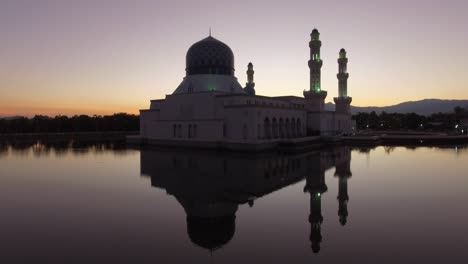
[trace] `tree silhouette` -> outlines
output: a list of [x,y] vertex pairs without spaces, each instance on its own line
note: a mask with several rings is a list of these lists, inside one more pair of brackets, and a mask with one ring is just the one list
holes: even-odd
[[41,115],[37,115],[32,118],[21,117],[9,119],[0,119],[0,133],[4,134],[9,133],[52,133],[75,132],[95,132],[118,131],[139,131],[139,116],[122,113],[118,113],[113,115],[103,116],[93,115],[95,116],[77,115],[70,117],[59,115],[54,117],[50,117]]

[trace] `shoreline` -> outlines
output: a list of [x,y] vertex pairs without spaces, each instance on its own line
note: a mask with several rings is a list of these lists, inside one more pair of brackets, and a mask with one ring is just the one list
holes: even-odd
[[400,132],[376,135],[376,134],[345,136],[317,136],[300,138],[265,140],[254,142],[248,142],[242,143],[222,141],[170,140],[146,139],[139,138],[138,131],[111,131],[107,132],[86,132],[64,133],[38,133],[16,134],[0,134],[0,143],[5,144],[33,144],[38,142],[46,144],[65,143],[70,141],[87,143],[112,142],[117,142],[126,145],[130,148],[159,147],[181,149],[208,149],[220,151],[247,152],[279,151],[284,152],[302,152],[311,150],[315,150],[326,147],[344,145],[352,147],[400,146],[424,147],[425,146],[445,146],[468,145],[468,136],[464,135],[458,135],[411,133],[407,134]]
[[357,136],[332,136],[328,137],[320,136],[289,139],[266,140],[257,142],[249,142],[241,143],[225,141],[217,141],[171,140],[145,139],[138,136],[131,136],[127,137],[127,144],[131,146],[142,147],[155,147],[197,149],[209,149],[221,151],[246,152],[258,152],[275,150],[283,152],[301,152],[333,146],[343,145],[353,147],[399,146],[412,146],[410,147],[468,145],[468,136],[464,135],[457,136],[441,135],[428,135],[415,134],[411,135],[379,135]]
[[28,133],[6,134],[0,134],[0,142],[15,142],[20,143],[35,142],[40,141],[53,143],[58,142],[62,142],[74,140],[85,141],[125,141],[127,136],[137,135],[140,132],[136,131],[109,131],[107,132],[74,132],[52,133]]

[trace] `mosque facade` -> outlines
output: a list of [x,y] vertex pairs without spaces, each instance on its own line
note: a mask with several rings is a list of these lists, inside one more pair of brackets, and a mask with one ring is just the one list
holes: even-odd
[[347,92],[347,80],[349,76],[347,69],[348,60],[344,48],[339,51],[337,79],[339,94],[335,99],[336,111],[325,111],[324,104],[327,92],[321,89],[321,74],[322,60],[320,54],[321,44],[319,31],[315,28],[311,33],[309,66],[310,72],[310,88],[303,92],[303,97],[295,96],[264,96],[256,94],[255,87],[253,63],[248,64],[246,85],[242,88],[234,74],[234,55],[229,46],[211,36],[191,45],[186,56],[186,75],[181,83],[171,95],[167,95],[164,99],[151,100],[150,109],[140,110],[140,142],[149,143],[178,144],[182,143],[212,145],[223,143],[234,144],[266,145],[281,141],[295,141],[320,136],[333,136],[350,133],[352,128],[350,105],[352,99]]

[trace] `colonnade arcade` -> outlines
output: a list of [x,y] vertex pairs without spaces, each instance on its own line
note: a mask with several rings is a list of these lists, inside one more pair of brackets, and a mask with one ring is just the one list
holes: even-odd
[[301,120],[293,118],[289,119],[290,118],[275,118],[269,119],[271,118],[265,117],[263,124],[263,128],[258,129],[258,138],[269,139],[290,138],[303,137]]

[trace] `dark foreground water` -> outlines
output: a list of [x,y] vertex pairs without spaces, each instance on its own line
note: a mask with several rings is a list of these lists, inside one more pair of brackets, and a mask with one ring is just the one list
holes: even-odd
[[462,147],[442,148],[391,148],[379,147],[372,149],[343,147],[295,155],[263,154],[257,155],[165,150],[132,150],[112,145],[47,146],[38,144],[31,146],[11,146],[4,144],[0,146],[0,263],[468,263],[468,150]]

